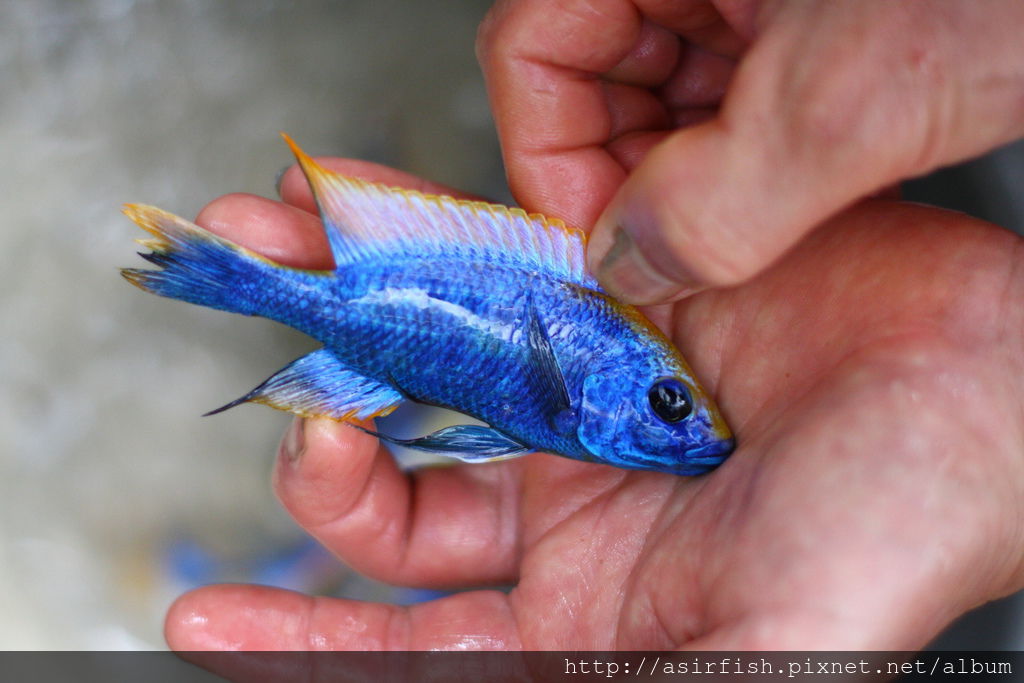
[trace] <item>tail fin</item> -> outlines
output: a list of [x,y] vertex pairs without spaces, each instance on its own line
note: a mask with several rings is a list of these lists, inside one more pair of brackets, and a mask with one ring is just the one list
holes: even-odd
[[162,268],[158,270],[127,268],[120,271],[128,281],[144,290],[158,295],[218,309],[249,315],[259,313],[253,293],[260,290],[260,281],[281,267],[251,251],[221,238],[188,221],[154,207],[143,205],[126,205],[123,212],[140,227],[153,235],[153,239],[139,239],[138,243],[153,251],[139,254],[148,261]]

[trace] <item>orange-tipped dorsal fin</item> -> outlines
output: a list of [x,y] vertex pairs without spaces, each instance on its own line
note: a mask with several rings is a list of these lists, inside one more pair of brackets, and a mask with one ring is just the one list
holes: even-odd
[[355,263],[403,255],[418,257],[449,255],[505,263],[514,263],[587,288],[598,289],[598,285],[585,269],[585,233],[558,220],[493,203],[463,200],[392,187],[328,171],[308,156],[287,135],[281,134],[294,153],[309,183],[321,214],[337,268],[341,269]]

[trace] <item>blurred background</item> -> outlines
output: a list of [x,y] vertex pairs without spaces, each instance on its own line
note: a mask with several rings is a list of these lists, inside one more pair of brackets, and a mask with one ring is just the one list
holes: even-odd
[[[260,407],[244,407],[207,420],[198,415],[236,397],[314,344],[281,326],[153,298],[125,285],[117,267],[138,264],[132,239],[141,235],[119,212],[120,203],[149,202],[188,217],[217,195],[238,191],[273,196],[275,174],[292,161],[277,131],[289,131],[310,153],[367,158],[502,201],[510,200],[473,45],[476,27],[491,3],[486,0],[411,2],[395,0],[299,1],[17,0],[0,4],[0,143],[8,162],[0,168],[0,493],[0,649],[163,649],[162,616],[169,603],[186,588],[217,581],[251,581],[356,598],[411,602],[431,594],[383,586],[355,575],[312,543],[281,511],[269,487],[269,471],[289,416]],[[957,208],[1018,230],[1024,225],[1024,146],[1016,144],[974,162],[907,184],[910,198]],[[940,647],[1024,650],[1024,619],[1018,595],[969,615],[938,641]]]

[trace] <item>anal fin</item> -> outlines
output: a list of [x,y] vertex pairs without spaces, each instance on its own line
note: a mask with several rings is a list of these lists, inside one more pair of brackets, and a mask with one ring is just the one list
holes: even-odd
[[494,429],[478,425],[457,425],[444,428],[425,436],[414,439],[397,439],[357,425],[351,425],[358,429],[375,436],[386,442],[414,449],[454,458],[470,463],[489,462],[513,458],[532,452],[532,449]]
[[221,412],[245,402],[257,402],[305,417],[324,416],[339,420],[365,419],[390,413],[404,398],[400,392],[388,385],[363,376],[345,366],[335,355],[326,349],[320,349],[294,361],[242,397],[206,414],[211,415]]

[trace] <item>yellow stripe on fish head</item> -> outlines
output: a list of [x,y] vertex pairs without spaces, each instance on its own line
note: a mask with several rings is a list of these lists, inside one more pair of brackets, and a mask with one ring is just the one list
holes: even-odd
[[697,380],[694,371],[678,349],[666,337],[663,331],[634,306],[624,304],[609,296],[607,299],[614,310],[618,312],[638,335],[655,341],[671,359],[673,364],[680,368],[682,377],[677,378],[684,381],[690,391],[694,406],[702,408],[711,424],[710,430],[715,437],[725,440],[733,437],[732,432],[717,406],[715,401]]

